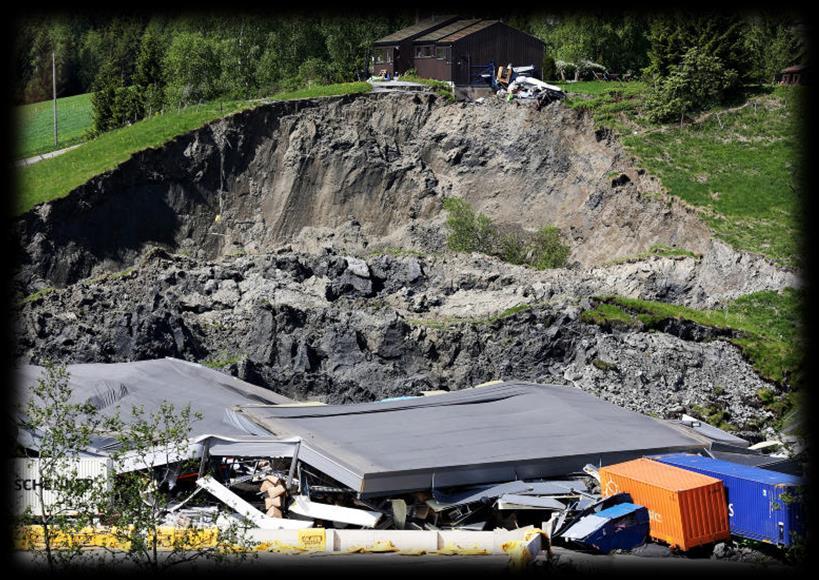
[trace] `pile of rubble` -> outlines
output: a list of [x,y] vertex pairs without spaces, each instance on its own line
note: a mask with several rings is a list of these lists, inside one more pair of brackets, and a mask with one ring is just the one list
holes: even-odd
[[[775,510],[766,503],[753,502],[735,510],[753,517],[729,522],[729,501],[742,502],[742,481],[769,485],[772,496],[800,494],[801,478],[783,473],[795,467],[750,449],[748,441],[695,421],[662,421],[627,410],[571,387],[514,382],[493,382],[454,392],[437,391],[345,406],[299,402],[192,363],[168,358],[130,363],[69,365],[73,401],[95,405],[103,416],[128,403],[155,406],[157,391],[175,403],[194,400],[200,416],[192,426],[185,460],[167,458],[165,463],[146,463],[138,457],[109,455],[113,447],[94,443],[82,461],[113,462],[113,475],[138,470],[153,471],[151,488],[165,492],[164,523],[175,528],[249,527],[256,541],[292,543],[292,534],[315,531],[323,552],[374,544],[432,552],[446,548],[455,553],[515,553],[528,560],[541,549],[540,536],[549,543],[600,553],[639,548],[651,539],[683,551],[728,540],[732,534],[789,546],[803,527],[798,501],[779,501]],[[703,493],[707,502],[655,501],[668,495],[644,492],[645,488],[675,491],[673,498]],[[37,453],[38,437],[21,427],[17,437],[21,447]],[[41,367],[26,366],[19,372],[23,388],[42,374]],[[663,529],[671,521],[702,522],[705,530]],[[772,517],[787,524],[768,530],[762,520]],[[710,477],[728,465],[730,476]],[[15,469],[34,459],[18,459]],[[713,459],[730,456],[734,463]],[[661,515],[650,521],[649,512]]]
[[496,93],[499,97],[504,97],[509,101],[514,99],[537,100],[537,111],[552,102],[561,100],[565,98],[565,92],[559,87],[522,73],[526,72],[523,67],[509,67],[499,67],[496,80],[499,87]]

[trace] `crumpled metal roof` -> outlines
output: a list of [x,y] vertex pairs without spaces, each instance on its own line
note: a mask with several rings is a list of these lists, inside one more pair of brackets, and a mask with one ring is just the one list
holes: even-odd
[[[236,405],[293,403],[294,401],[279,394],[195,363],[172,358],[119,363],[95,363],[67,365],[73,402],[91,402],[103,416],[111,416],[119,409],[120,418],[128,423],[133,405],[142,406],[146,417],[158,409],[163,401],[168,401],[180,410],[189,403],[193,411],[200,411],[203,415],[202,419],[193,421],[191,438],[207,434],[221,435],[228,437],[264,436],[264,430],[235,415],[231,409]],[[44,367],[26,364],[16,369],[17,402],[22,406],[31,398],[30,388],[42,375]],[[109,448],[112,441],[100,440],[95,442],[99,448]]]
[[367,496],[400,491],[558,476],[578,471],[587,463],[602,465],[639,457],[658,449],[681,450],[702,449],[708,444],[658,420],[611,404],[574,387],[509,382],[426,397],[385,402],[298,408],[246,407],[238,411],[257,422],[276,436],[299,436],[303,441],[300,459]]

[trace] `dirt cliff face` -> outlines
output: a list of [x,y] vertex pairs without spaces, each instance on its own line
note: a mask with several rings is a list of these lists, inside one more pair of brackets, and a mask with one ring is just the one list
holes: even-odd
[[[656,192],[658,184],[636,168],[614,139],[594,129],[590,119],[556,103],[542,110],[492,99],[483,104],[445,104],[433,95],[369,95],[314,101],[275,103],[229,117],[138,155],[59,200],[40,206],[17,221],[14,233],[22,256],[16,284],[24,299],[18,307],[16,356],[20,361],[109,362],[171,356],[214,363],[243,378],[291,396],[334,402],[364,401],[438,388],[458,389],[496,378],[572,384],[635,410],[669,417],[718,404],[741,427],[769,419],[755,394],[765,385],[732,344],[703,328],[670,327],[662,332],[606,328],[584,323],[579,315],[594,295],[615,294],[711,308],[743,294],[797,285],[796,277],[758,257],[739,253],[715,240],[693,212]],[[571,247],[572,268],[539,272],[484,256],[447,253],[442,198],[461,195],[498,222],[537,228],[550,223],[561,228]],[[703,257],[655,257],[615,265],[612,260],[644,251],[656,243],[686,247]]]
[[593,127],[590,119],[557,103],[539,112],[528,106],[498,102],[446,105],[433,95],[375,95],[313,101],[275,103],[233,116],[176,139],[160,148],[139,153],[117,168],[88,182],[68,195],[25,215],[17,226],[22,246],[24,285],[40,278],[56,286],[73,282],[98,269],[122,269],[149,243],[208,259],[241,251],[268,251],[290,242],[298,249],[317,250],[330,242],[352,252],[381,244],[441,250],[442,198],[449,195],[461,196],[499,222],[520,224],[531,230],[551,223],[561,228],[571,246],[571,259],[587,266],[642,252],[657,242],[703,252],[711,237],[696,214],[658,193],[658,185],[640,174],[615,141]]

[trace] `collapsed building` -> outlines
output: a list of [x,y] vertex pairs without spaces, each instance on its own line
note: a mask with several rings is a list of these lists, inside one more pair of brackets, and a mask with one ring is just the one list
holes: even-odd
[[[712,456],[716,453],[735,453],[764,462],[764,456],[748,448],[748,442],[710,426],[658,419],[616,406],[574,387],[499,381],[453,392],[435,391],[358,404],[328,405],[316,402],[299,402],[198,364],[171,358],[122,363],[68,365],[72,401],[92,404],[102,416],[118,415],[128,421],[127,411],[136,404],[150,414],[166,401],[180,409],[189,404],[202,415],[193,422],[186,453],[163,466],[153,460],[150,467],[177,470],[171,481],[178,495],[166,509],[169,524],[216,523],[216,506],[182,508],[190,498],[204,490],[239,518],[262,530],[337,529],[361,528],[472,532],[545,528],[555,540],[565,531],[568,542],[582,540],[578,530],[591,537],[597,529],[577,523],[586,516],[610,526],[612,518],[631,517],[641,507],[628,504],[628,494],[608,494],[599,487],[598,468],[648,456],[685,453]],[[31,385],[43,376],[43,367],[27,365],[18,369],[18,386],[22,402],[30,400]],[[110,462],[117,440],[100,436],[82,456]],[[114,473],[150,468],[143,458],[122,456],[112,468]],[[20,428],[17,437],[20,447],[36,457],[39,434]],[[197,467],[180,470],[175,463],[198,458]],[[18,497],[18,509],[27,502]]]

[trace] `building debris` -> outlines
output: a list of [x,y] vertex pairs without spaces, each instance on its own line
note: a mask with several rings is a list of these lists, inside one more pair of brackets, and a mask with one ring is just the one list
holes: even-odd
[[374,528],[383,514],[378,512],[316,502],[312,501],[306,496],[296,496],[289,508],[289,512],[313,519],[344,523],[369,528]]
[[233,509],[237,514],[250,521],[256,526],[263,529],[299,529],[312,527],[313,523],[308,521],[269,516],[261,512],[246,501],[215,480],[212,476],[206,476],[196,481],[197,485],[205,489],[215,497]]
[[565,99],[565,92],[558,86],[549,84],[535,78],[520,74],[505,87],[498,90],[497,94],[510,100],[515,98],[520,99],[533,99],[537,101],[537,110],[554,101]]
[[502,510],[535,509],[558,510],[565,509],[566,505],[558,499],[549,497],[531,496],[512,494],[506,494],[497,499],[497,509]]
[[[606,553],[637,548],[650,538],[681,550],[728,539],[730,533],[787,546],[803,529],[801,504],[789,501],[803,486],[801,478],[707,456],[721,454],[740,457],[745,461],[780,461],[753,450],[748,442],[688,416],[679,421],[662,421],[631,412],[569,387],[501,381],[455,392],[433,392],[354,405],[305,405],[258,392],[238,380],[215,382],[204,368],[168,359],[155,365],[138,363],[139,370],[110,364],[125,382],[114,388],[109,382],[87,381],[75,394],[105,410],[118,400],[152,400],[146,385],[172,367],[184,398],[195,384],[206,413],[189,438],[189,450],[155,469],[168,472],[174,499],[165,509],[165,525],[183,528],[218,528],[240,520],[251,523],[251,536],[267,546],[288,547],[291,553],[310,550],[419,553],[507,553],[518,562],[530,562],[541,548],[539,533],[566,547]],[[766,500],[738,511],[735,502],[747,502],[742,481],[768,485]],[[97,462],[110,462],[111,441],[97,440],[87,454]],[[232,511],[226,513],[216,505],[190,505],[203,489]],[[39,436],[21,429],[17,442],[35,452]],[[135,458],[110,466],[114,472],[146,468]],[[103,377],[105,365],[94,365],[84,377]],[[309,541],[295,534],[315,532]],[[194,457],[199,461],[182,466],[182,460]],[[658,490],[672,499],[658,499]]]
[[583,546],[591,548],[600,553],[605,554],[617,549],[622,550],[630,550],[644,543],[649,533],[649,513],[645,507],[631,503],[622,503],[596,513],[585,516],[576,522],[560,536],[565,540],[578,543]]

